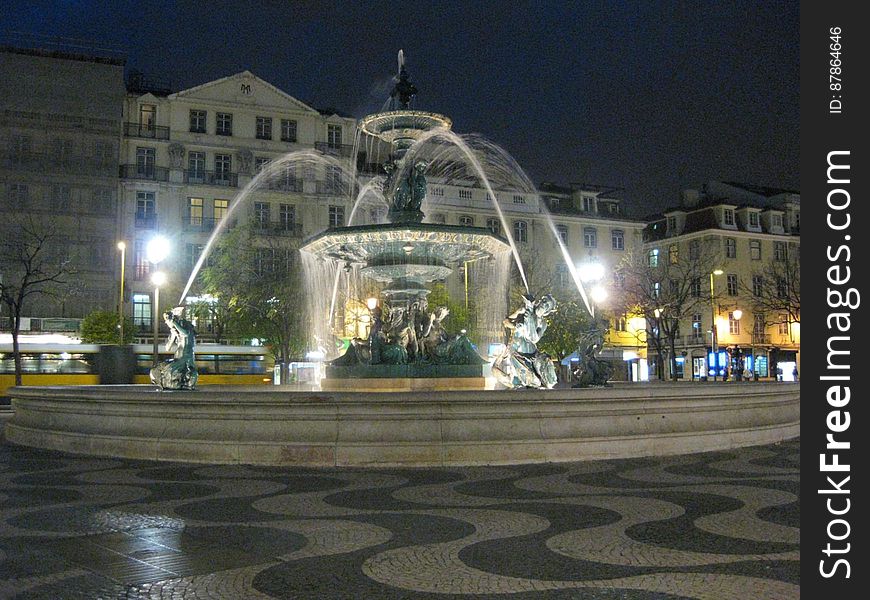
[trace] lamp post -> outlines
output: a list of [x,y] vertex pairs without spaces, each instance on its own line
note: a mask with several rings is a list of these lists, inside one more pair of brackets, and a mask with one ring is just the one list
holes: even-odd
[[[153,362],[155,367],[158,363],[159,357],[158,351],[158,329],[159,307],[159,288],[166,283],[166,274],[160,271],[153,272],[151,280],[154,285],[154,304],[152,312],[153,338]],[[168,257],[171,247],[170,242],[164,237],[158,235],[151,239],[146,246],[146,258],[154,267]]]
[[152,314],[153,336],[153,366],[157,366],[159,359],[158,327],[159,309],[159,288],[166,283],[166,274],[161,271],[157,271],[152,274],[151,280],[154,286],[154,309]]
[[715,269],[710,274],[710,289],[711,311],[711,350],[712,354],[711,367],[714,360],[717,364],[713,374],[713,380],[717,381],[718,359],[718,345],[715,307],[714,292],[714,276],[720,276],[725,272],[720,269]]
[[119,340],[120,345],[124,344],[124,292],[125,268],[125,257],[126,245],[124,241],[118,241],[117,246],[121,253],[121,266],[120,279],[119,302],[118,308],[120,337]]

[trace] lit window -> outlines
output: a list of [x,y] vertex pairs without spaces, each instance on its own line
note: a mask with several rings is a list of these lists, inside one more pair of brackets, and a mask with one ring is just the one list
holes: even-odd
[[229,201],[226,199],[214,199],[214,217],[216,222],[217,222],[224,218],[227,214]]
[[650,267],[657,267],[658,265],[659,253],[659,249],[651,249],[648,254],[648,263]]
[[151,325],[151,302],[150,295],[146,294],[133,294],[132,302],[133,306],[133,322],[135,326],[141,329],[145,329]]
[[188,200],[187,213],[188,213],[187,217],[188,224],[194,226],[200,226],[203,222],[203,207],[204,205],[203,198],[198,198],[190,197]]
[[732,335],[740,335],[740,321],[734,317],[734,313],[729,311],[728,315],[729,325],[729,333]]

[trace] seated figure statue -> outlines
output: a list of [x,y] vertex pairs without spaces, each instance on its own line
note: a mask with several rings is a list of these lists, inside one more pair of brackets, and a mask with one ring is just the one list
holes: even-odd
[[529,388],[553,388],[557,382],[555,368],[549,355],[538,350],[537,345],[547,328],[546,317],[556,309],[555,301],[550,294],[546,294],[536,301],[532,295],[524,295],[524,306],[505,319],[504,324],[511,332],[511,338],[501,355],[493,362],[492,373],[502,385],[512,389]]
[[195,330],[191,322],[183,318],[183,307],[178,307],[162,314],[169,329],[169,335],[166,346],[166,351],[174,351],[174,357],[156,365],[150,372],[151,383],[159,386],[161,390],[194,390],[198,379],[198,373],[196,369],[194,352],[195,346]]
[[612,365],[598,356],[603,346],[605,336],[607,332],[607,320],[594,318],[588,328],[583,334],[578,349],[579,362],[577,368],[573,370],[573,375],[576,381],[571,387],[607,386],[613,371]]

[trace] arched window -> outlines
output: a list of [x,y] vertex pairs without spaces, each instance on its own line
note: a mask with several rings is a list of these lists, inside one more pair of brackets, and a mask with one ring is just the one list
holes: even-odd
[[464,215],[463,215],[459,217],[459,224],[463,226],[469,226],[469,227],[474,225],[474,220],[472,216]]
[[498,219],[494,218],[489,218],[486,222],[486,226],[493,234],[500,235],[500,223]]

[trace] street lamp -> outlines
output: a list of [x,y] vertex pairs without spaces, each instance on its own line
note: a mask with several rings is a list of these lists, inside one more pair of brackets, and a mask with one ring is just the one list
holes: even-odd
[[171,249],[171,245],[168,239],[163,236],[158,235],[149,240],[146,246],[146,256],[148,261],[155,265],[163,261],[170,253]]
[[165,273],[161,271],[157,271],[152,274],[151,281],[154,286],[154,308],[152,312],[153,338],[153,366],[156,367],[159,361],[158,334],[159,299],[159,288],[166,283],[167,278]]
[[715,309],[714,276],[720,276],[725,272],[720,269],[715,269],[710,274],[710,289],[711,311],[711,344],[712,358],[711,363],[715,360],[717,364],[713,374],[715,382],[717,380],[718,360],[718,350],[717,327],[715,320]]
[[378,303],[378,299],[375,297],[371,297],[367,299],[366,303],[369,310],[372,311],[376,308]]
[[119,303],[118,307],[120,336],[119,341],[122,346],[124,343],[124,290],[125,268],[125,257],[126,245],[124,241],[118,241],[117,246],[121,253],[121,265],[120,282]]

